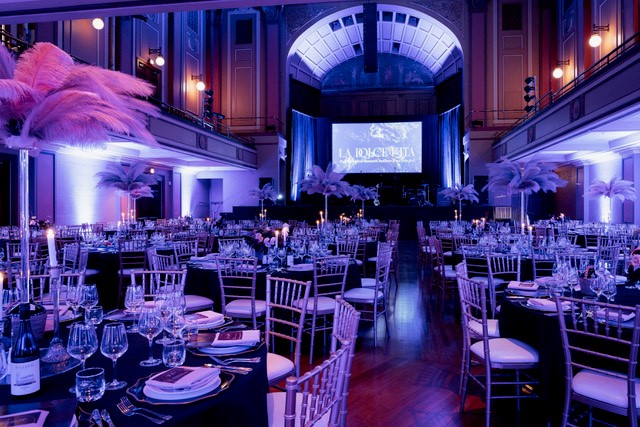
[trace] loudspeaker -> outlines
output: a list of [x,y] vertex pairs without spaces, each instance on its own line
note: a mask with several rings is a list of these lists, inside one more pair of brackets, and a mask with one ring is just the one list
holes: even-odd
[[377,56],[377,3],[365,3],[363,6],[363,55],[364,69],[365,73],[377,73],[378,69]]

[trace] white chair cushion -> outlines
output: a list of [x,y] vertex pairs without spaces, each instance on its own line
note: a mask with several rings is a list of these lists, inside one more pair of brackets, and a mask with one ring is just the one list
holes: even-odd
[[368,258],[368,262],[372,262],[373,263],[377,262],[377,256],[372,257]]
[[444,251],[443,254],[443,256],[448,257],[452,257],[453,253],[452,255],[452,251]]
[[500,278],[494,278],[496,277],[492,278],[492,282],[495,288],[496,287],[500,286],[506,283],[506,281],[505,280]]
[[270,383],[275,380],[282,379],[290,374],[294,375],[295,366],[293,362],[289,359],[283,356],[273,353],[267,353],[267,373],[268,379]]
[[362,278],[361,281],[361,286],[364,287],[374,287],[376,286],[376,282],[375,278]]
[[[497,363],[508,364],[537,363],[539,359],[538,352],[532,347],[525,343],[515,339],[509,338],[494,338],[489,340],[489,346],[491,362]],[[477,356],[484,359],[484,345],[483,341],[479,341],[470,346],[470,351]]]
[[[230,316],[247,317],[251,317],[251,301],[248,299],[240,299],[229,302],[226,306],[226,313]],[[255,311],[257,316],[262,314],[266,312],[266,302],[262,300],[255,300]]]
[[[622,408],[628,408],[627,391],[627,384],[626,380],[585,369],[579,372],[573,377],[572,388],[575,393],[599,401]],[[640,392],[640,379],[636,379],[635,392],[637,397]],[[636,408],[640,408],[640,399],[636,399]]]
[[457,277],[457,275],[455,271],[454,270],[445,268],[444,273],[445,278],[448,279],[456,279]]
[[[499,330],[499,324],[497,319],[487,319],[487,323],[488,335],[491,338],[496,338],[500,337]],[[474,320],[470,320],[469,325],[469,329],[480,338],[483,334],[481,322],[476,321]]]
[[144,272],[144,268],[140,267],[141,268],[126,268],[122,270],[120,274],[126,276],[130,276],[132,272]]
[[[316,314],[329,314],[334,312],[335,306],[335,299],[327,297],[320,296],[316,299],[318,299]],[[307,304],[307,313],[312,313],[314,310],[315,302],[313,297],[309,297]],[[294,304],[296,307],[301,308],[302,304],[297,300]]]
[[99,270],[95,269],[91,269],[87,268],[86,270],[85,268],[85,276],[90,276],[97,275],[101,272]]
[[343,297],[346,301],[355,302],[373,302],[375,296],[378,300],[384,298],[384,294],[382,292],[375,290],[375,288],[370,287],[368,288],[355,288],[347,290],[343,295]]
[[[286,393],[284,392],[267,393],[268,424],[269,427],[284,427],[284,419],[286,399]],[[330,420],[331,411],[329,411],[319,420],[313,425],[318,427],[327,426]],[[298,392],[296,402],[296,416],[300,414],[302,403],[302,394]],[[300,426],[299,420],[297,417],[295,425]],[[339,404],[338,406],[334,406],[334,408],[339,408]]]
[[206,310],[211,309],[213,305],[213,301],[210,299],[202,296],[196,295],[185,295],[186,305],[186,311],[188,312]]

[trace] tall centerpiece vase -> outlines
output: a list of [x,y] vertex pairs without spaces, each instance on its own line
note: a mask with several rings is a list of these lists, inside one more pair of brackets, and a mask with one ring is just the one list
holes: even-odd
[[462,199],[458,199],[459,207],[459,214],[458,218],[461,223],[462,221]]
[[364,220],[365,212],[365,201],[366,200],[362,199],[362,217]]
[[524,235],[525,233],[525,196],[524,192],[520,192],[520,205],[521,203],[520,210],[520,219],[521,217],[520,224],[521,234]]
[[609,208],[608,219],[608,223],[610,226],[613,222],[613,202],[614,200],[611,196],[609,199]]
[[53,337],[47,350],[42,360],[45,363],[59,363],[67,360],[71,357],[67,352],[63,342],[59,335],[60,330],[59,307],[60,283],[60,266],[52,266],[50,269],[50,286],[52,295],[53,309],[53,318],[54,322]]
[[325,199],[325,210],[324,208],[325,216],[325,223],[328,222],[329,218],[328,209],[328,195],[324,195]]

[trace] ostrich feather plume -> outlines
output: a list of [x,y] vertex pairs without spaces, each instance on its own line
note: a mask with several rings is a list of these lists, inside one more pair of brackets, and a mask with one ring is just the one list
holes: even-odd
[[256,198],[260,200],[268,200],[275,201],[277,198],[277,192],[273,189],[272,184],[265,184],[262,189],[258,188],[252,189],[248,192],[248,196]]
[[355,201],[358,200],[374,200],[378,198],[378,189],[375,187],[365,187],[357,184],[350,187],[351,189],[351,200]]
[[446,198],[456,201],[460,201],[467,200],[471,202],[479,202],[478,195],[472,184],[464,186],[455,182],[452,186],[439,192]]
[[597,198],[602,196],[613,199],[617,199],[621,201],[629,200],[633,202],[636,198],[636,191],[633,186],[633,182],[626,180],[622,180],[616,177],[607,182],[600,180],[594,180],[588,189],[586,196],[593,198]]
[[556,192],[557,188],[565,186],[567,182],[559,177],[554,171],[557,165],[550,163],[537,162],[533,160],[523,163],[516,163],[511,161],[505,157],[501,157],[499,161],[494,163],[490,163],[486,165],[489,173],[489,183],[482,190],[488,189],[492,191],[505,192],[506,194],[521,193],[527,195],[540,191],[549,191]]
[[347,181],[342,181],[344,174],[335,172],[335,166],[330,161],[325,172],[319,165],[313,165],[311,172],[306,178],[301,181],[301,191],[306,192],[309,194],[319,193],[328,196],[335,196],[341,198],[343,195],[346,196],[350,195],[350,187]]

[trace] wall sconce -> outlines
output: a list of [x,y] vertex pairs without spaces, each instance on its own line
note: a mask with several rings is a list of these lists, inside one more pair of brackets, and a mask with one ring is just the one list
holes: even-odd
[[588,41],[589,45],[594,48],[598,47],[600,46],[602,42],[602,38],[599,34],[599,32],[608,32],[609,30],[609,25],[595,25],[594,23],[593,28],[593,33],[590,37]]
[[569,60],[558,60],[557,63],[557,67],[553,70],[552,75],[554,78],[558,79],[562,78],[564,73],[563,71],[563,67],[568,66],[569,66]]
[[198,74],[200,75],[191,75],[191,80],[197,80],[196,87],[197,90],[199,91],[203,91],[205,88],[205,84],[202,79],[203,78],[202,74]]
[[149,59],[151,63],[161,67],[165,64],[165,60],[163,56],[161,54],[161,48],[153,49],[155,48],[150,48],[148,49],[149,55],[157,55],[155,59],[155,62],[153,59]]
[[97,30],[101,30],[103,29],[105,25],[103,20],[100,18],[96,18],[92,20],[92,26]]

